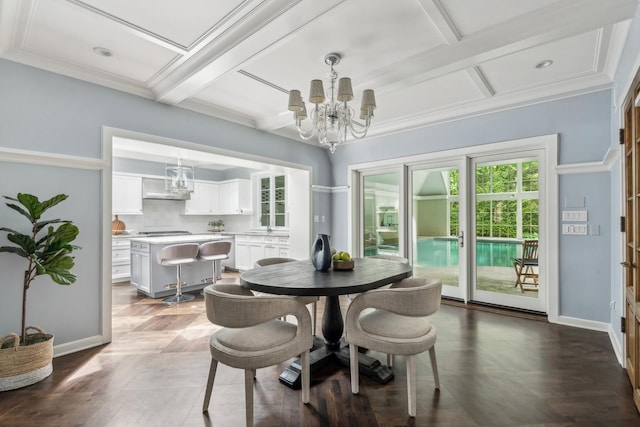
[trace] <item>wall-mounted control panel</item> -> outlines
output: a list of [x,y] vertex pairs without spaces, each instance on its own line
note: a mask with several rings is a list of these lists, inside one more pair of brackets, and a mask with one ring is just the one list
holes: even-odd
[[588,211],[584,209],[577,210],[562,210],[562,234],[567,235],[589,235],[596,236],[600,234],[599,225],[588,224]]

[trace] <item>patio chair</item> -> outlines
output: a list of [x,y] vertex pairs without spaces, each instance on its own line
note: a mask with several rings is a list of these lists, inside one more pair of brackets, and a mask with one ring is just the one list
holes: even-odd
[[523,244],[522,258],[514,258],[514,267],[516,274],[516,279],[514,287],[520,287],[522,293],[528,290],[533,291],[538,289],[538,240],[525,240]]

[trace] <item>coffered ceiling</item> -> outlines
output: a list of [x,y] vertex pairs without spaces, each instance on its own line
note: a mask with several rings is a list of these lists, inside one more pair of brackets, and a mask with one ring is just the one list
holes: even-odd
[[[638,0],[268,0],[0,0],[0,57],[199,112],[298,140],[287,105],[289,89],[300,89],[307,100],[310,79],[327,77],[328,69],[322,58],[329,52],[342,54],[342,61],[335,68],[341,77],[351,77],[358,107],[362,89],[374,88],[378,106],[369,135],[380,135],[610,87]],[[536,68],[542,61],[554,61],[548,68]]]

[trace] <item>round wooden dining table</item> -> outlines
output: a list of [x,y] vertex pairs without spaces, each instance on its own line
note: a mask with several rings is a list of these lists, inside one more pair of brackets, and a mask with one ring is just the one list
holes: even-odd
[[[354,258],[355,267],[351,270],[338,270],[316,271],[310,260],[280,263],[249,270],[240,274],[240,285],[255,291],[273,294],[297,296],[321,296],[326,298],[322,322],[322,332],[325,339],[324,343],[314,344],[311,354],[311,372],[335,360],[348,365],[348,349],[343,339],[344,323],[339,302],[339,295],[360,293],[399,281],[412,275],[412,267],[407,264],[381,259],[369,258]],[[394,376],[390,370],[371,357],[361,354],[360,359],[361,372],[372,377],[383,384],[387,382]],[[299,386],[299,371],[295,363],[281,374],[280,381],[294,388]]]

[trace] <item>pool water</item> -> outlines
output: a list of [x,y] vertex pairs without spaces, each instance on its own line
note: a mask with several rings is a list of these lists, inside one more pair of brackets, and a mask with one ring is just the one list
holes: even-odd
[[[414,263],[421,267],[428,268],[432,268],[454,266],[458,266],[459,255],[458,250],[459,248],[457,239],[443,238],[424,238],[417,241],[417,261]],[[479,240],[476,244],[476,265],[478,266],[513,267],[513,260],[520,254],[522,245],[518,242],[511,241]]]

